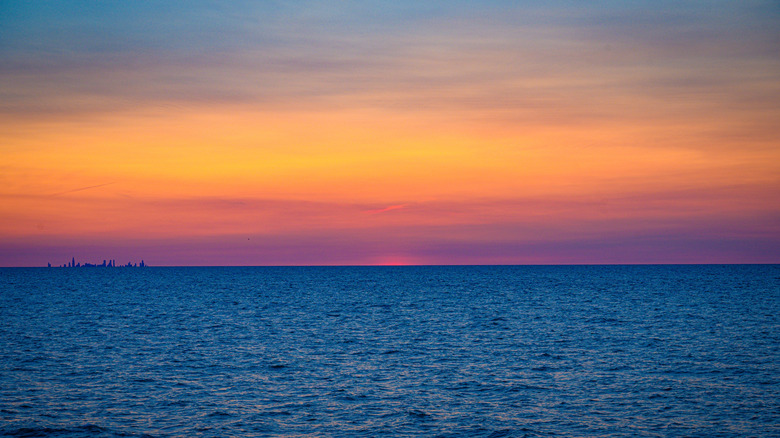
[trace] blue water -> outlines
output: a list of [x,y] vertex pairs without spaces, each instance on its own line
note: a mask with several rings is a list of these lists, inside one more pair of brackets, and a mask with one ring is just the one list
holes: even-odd
[[555,436],[780,436],[780,265],[763,266],[384,267],[270,268],[0,269],[0,437],[77,437],[436,436],[518,437]]

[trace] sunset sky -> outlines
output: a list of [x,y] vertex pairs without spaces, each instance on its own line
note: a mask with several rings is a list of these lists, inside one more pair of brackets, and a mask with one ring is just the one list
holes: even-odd
[[59,266],[72,258],[88,262],[145,260],[150,265],[287,265],[654,263],[780,263],[780,4],[776,1],[496,1],[88,2],[0,1],[0,266]]

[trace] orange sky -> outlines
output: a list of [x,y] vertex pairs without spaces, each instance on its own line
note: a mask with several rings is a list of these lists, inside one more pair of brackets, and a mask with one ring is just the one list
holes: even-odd
[[[704,10],[684,3],[664,14],[605,3],[607,10],[524,8],[518,5],[438,6],[420,11],[405,3],[389,11],[377,9],[243,11],[244,19],[228,8],[182,17],[173,39],[162,15],[148,22],[152,10],[134,10],[126,17],[118,4],[94,6],[85,17],[79,8],[14,5],[2,17],[10,36],[0,50],[6,65],[0,72],[0,266],[35,266],[65,263],[73,255],[83,261],[144,259],[153,265],[592,263],[780,262],[780,57],[776,56],[778,11],[767,18],[760,2],[731,11]],[[634,29],[628,24],[639,15],[646,21]],[[140,34],[140,22],[146,22],[152,35]]]

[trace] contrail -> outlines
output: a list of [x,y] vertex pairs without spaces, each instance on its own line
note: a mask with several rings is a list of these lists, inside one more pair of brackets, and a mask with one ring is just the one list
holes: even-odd
[[368,214],[377,214],[382,213],[393,210],[406,208],[408,204],[402,204],[400,205],[392,205],[385,208],[380,209],[368,210],[363,211],[363,213]]
[[105,186],[110,185],[116,183],[114,182],[111,182],[107,183],[96,185],[79,188],[74,189],[61,192],[55,193],[49,196],[56,196],[68,193],[76,192]]

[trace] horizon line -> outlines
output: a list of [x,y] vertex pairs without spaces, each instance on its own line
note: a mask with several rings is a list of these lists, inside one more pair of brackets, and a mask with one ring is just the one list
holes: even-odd
[[[660,262],[641,262],[633,263],[532,263],[510,264],[345,264],[277,265],[153,265],[145,264],[142,268],[270,268],[283,268],[288,267],[292,268],[349,267],[503,267],[538,266],[542,267],[561,266],[726,266],[749,265],[780,265],[780,262],[745,262],[719,263],[705,262],[701,263],[691,262],[672,262],[668,263]],[[53,269],[71,269],[80,267],[56,266],[39,266],[0,266],[3,269],[13,269],[17,268],[24,269],[32,268]],[[118,265],[111,268],[122,268],[128,266]],[[92,267],[101,268],[100,264]]]

